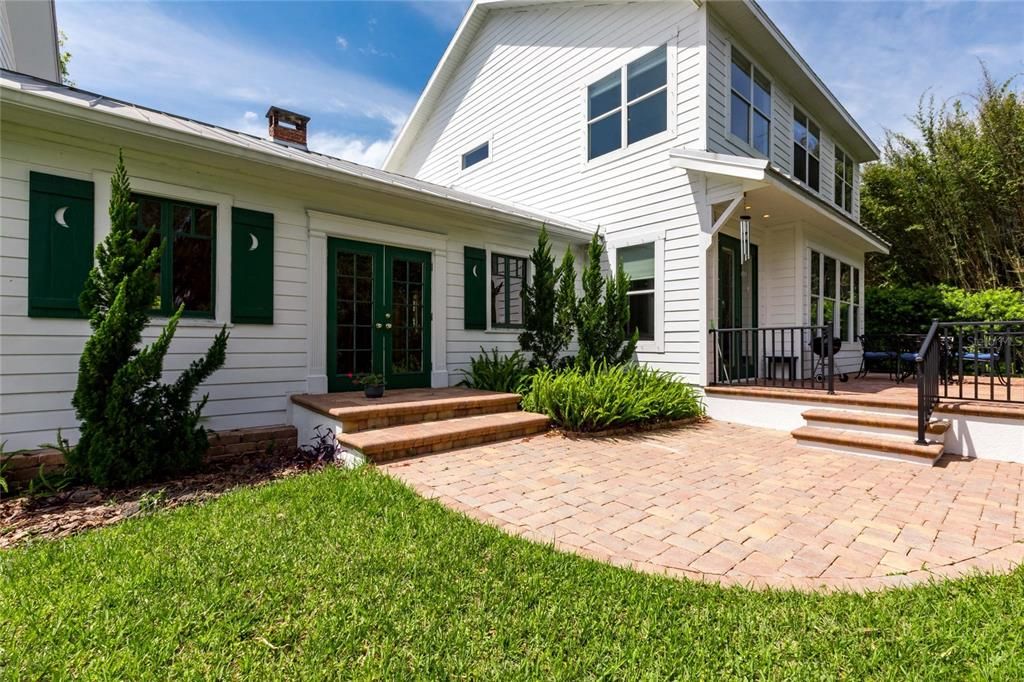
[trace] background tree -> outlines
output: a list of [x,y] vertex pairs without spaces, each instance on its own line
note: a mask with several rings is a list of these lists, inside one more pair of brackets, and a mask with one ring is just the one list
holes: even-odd
[[73,87],[76,84],[71,80],[69,70],[69,64],[72,57],[70,51],[63,49],[68,38],[62,29],[59,33],[58,44],[59,71],[62,84]]
[[163,362],[184,309],[181,305],[152,344],[139,348],[157,292],[157,270],[163,245],[149,250],[150,239],[138,240],[133,233],[137,206],[131,200],[131,189],[121,155],[113,176],[110,206],[111,231],[96,251],[96,262],[89,274],[80,301],[82,311],[89,317],[92,330],[80,360],[78,383],[72,402],[81,425],[80,441],[69,454],[69,464],[74,473],[102,486],[117,486],[188,470],[198,465],[208,446],[207,431],[198,423],[206,396],[193,408],[192,397],[197,387],[224,363],[228,333],[223,327],[204,356],[195,361],[171,384],[161,383]]
[[922,99],[912,121],[917,132],[914,136],[888,132],[882,161],[865,168],[862,195],[862,220],[893,245],[889,256],[872,255],[869,264],[869,284],[947,284],[973,291],[1003,286],[1024,289],[1024,93],[1013,87],[1013,79],[997,84],[983,67],[982,82],[969,107],[959,99],[937,107],[933,98]]
[[629,314],[628,297],[629,279],[620,264],[612,276],[606,279],[603,274],[604,242],[596,232],[588,248],[587,262],[582,273],[583,294],[576,307],[576,324],[579,344],[578,363],[585,366],[592,363],[618,364],[632,359],[638,340],[638,332],[627,333]]
[[[530,256],[533,274],[532,282],[524,286],[523,294],[524,316],[524,330],[519,336],[519,342],[522,349],[532,354],[530,362],[531,367],[552,366],[557,360],[561,352],[567,347],[572,335],[572,325],[564,326],[566,314],[560,310],[559,280],[564,277],[565,258],[561,267],[556,271],[551,253],[550,244],[546,228],[542,227],[537,244]],[[567,252],[567,257],[571,258],[571,254]]]

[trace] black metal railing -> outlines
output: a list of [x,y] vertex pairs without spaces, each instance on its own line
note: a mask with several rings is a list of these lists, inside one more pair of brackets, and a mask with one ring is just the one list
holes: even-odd
[[828,326],[720,328],[710,330],[714,363],[712,384],[731,385],[819,389],[834,393],[835,355],[839,347]]
[[918,442],[925,443],[925,429],[935,407],[942,399],[1013,403],[1024,403],[1024,320],[1010,320],[987,322],[943,322],[935,320],[917,354],[915,367],[918,387]]

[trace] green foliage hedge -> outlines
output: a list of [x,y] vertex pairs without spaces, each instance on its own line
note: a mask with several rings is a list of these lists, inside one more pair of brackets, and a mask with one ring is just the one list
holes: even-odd
[[524,410],[546,414],[558,425],[571,431],[590,432],[619,427],[674,420],[703,415],[703,406],[697,393],[692,387],[676,380],[671,375],[637,364],[578,366],[558,372],[543,368],[533,375],[529,391],[523,399]]
[[999,288],[970,292],[946,285],[909,287],[891,286],[867,287],[865,300],[866,306],[865,332],[870,336],[897,333],[919,333],[927,331],[934,319],[945,321],[979,321],[1024,320],[1024,292],[1009,288]]
[[470,370],[460,370],[465,377],[462,384],[482,390],[501,392],[519,392],[529,373],[529,369],[522,353],[518,351],[506,356],[500,356],[497,348],[493,348],[490,354],[481,347],[481,355],[471,360]]

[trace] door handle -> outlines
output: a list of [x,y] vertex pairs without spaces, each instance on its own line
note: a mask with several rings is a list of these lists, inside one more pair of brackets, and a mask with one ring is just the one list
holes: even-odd
[[386,323],[385,326],[385,328],[389,330],[392,328],[392,324],[390,323]]
[[382,324],[378,322],[378,323],[375,324],[376,329],[380,329],[382,328]]

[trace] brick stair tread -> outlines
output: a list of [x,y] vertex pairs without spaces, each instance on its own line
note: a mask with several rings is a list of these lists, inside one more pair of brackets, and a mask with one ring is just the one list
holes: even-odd
[[545,415],[516,411],[463,417],[439,421],[390,427],[338,435],[338,442],[342,445],[359,451],[368,457],[448,442],[456,443],[473,438],[486,437],[498,440],[512,433],[541,431],[547,428],[550,419]]
[[387,391],[383,398],[370,401],[360,398],[358,394],[342,394],[336,393],[316,395],[300,394],[291,396],[292,402],[318,413],[343,421],[357,421],[396,415],[425,414],[464,409],[491,407],[497,410],[516,410],[521,399],[520,395],[513,393],[502,393],[455,388],[434,391],[404,390]]
[[[810,409],[801,413],[805,420],[870,427],[907,431],[916,435],[918,426],[916,417],[850,411],[819,409]],[[927,433],[937,436],[944,434],[948,429],[950,425],[948,421],[935,420],[930,422],[927,428]]]
[[839,430],[839,429],[804,426],[792,431],[792,436],[798,440],[804,440],[832,445],[855,448],[887,454],[893,454],[917,457],[928,460],[934,460],[942,455],[944,448],[942,443],[931,442],[927,445],[917,445],[912,438],[888,438],[878,434]]

